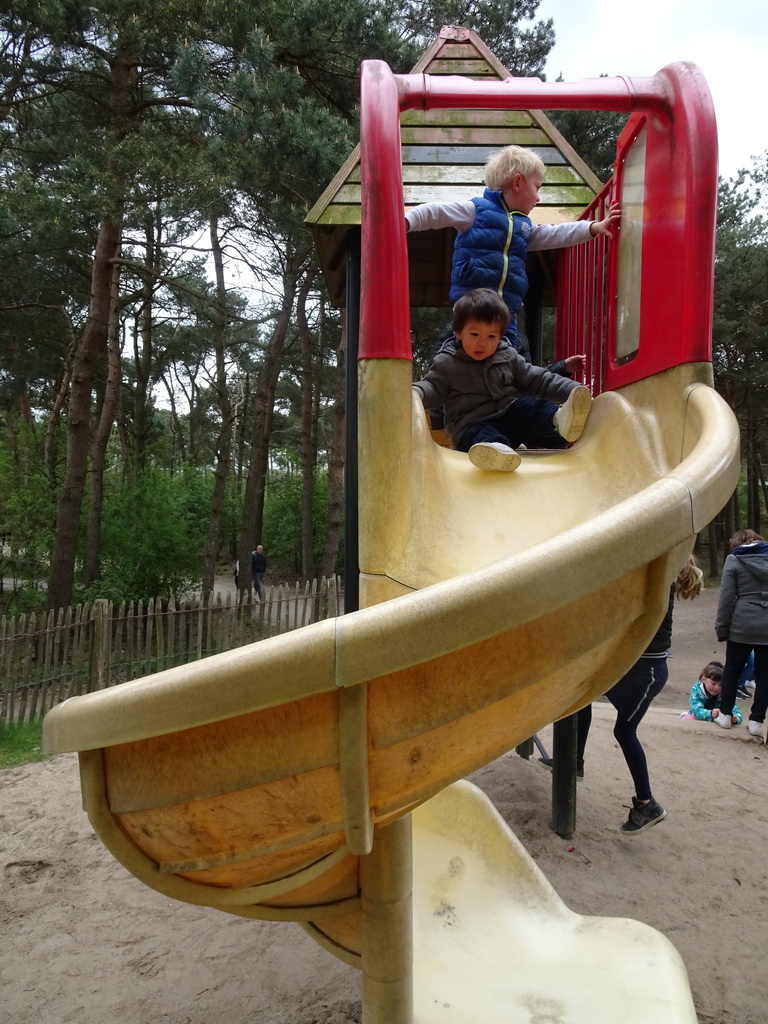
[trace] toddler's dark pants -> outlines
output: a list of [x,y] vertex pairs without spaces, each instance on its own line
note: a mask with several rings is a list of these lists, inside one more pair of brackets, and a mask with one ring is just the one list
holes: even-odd
[[553,420],[559,406],[544,399],[527,396],[523,396],[513,401],[509,408],[501,415],[492,419],[477,421],[466,428],[457,447],[462,451],[468,451],[473,444],[494,442],[506,444],[515,449],[522,444],[529,448],[549,448],[560,449],[568,446],[568,442],[555,430]]

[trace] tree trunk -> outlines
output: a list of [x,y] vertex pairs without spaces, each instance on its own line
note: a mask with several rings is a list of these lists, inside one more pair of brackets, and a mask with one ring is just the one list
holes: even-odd
[[97,367],[106,354],[111,300],[112,262],[116,257],[120,243],[120,225],[113,220],[105,219],[100,223],[92,270],[90,307],[83,333],[73,364],[67,427],[66,469],[57,514],[48,585],[48,607],[55,610],[69,606],[72,602],[79,523],[88,465],[92,385]]
[[273,422],[275,392],[281,365],[281,358],[290,322],[290,316],[297,290],[299,258],[288,258],[282,280],[283,294],[281,309],[271,335],[259,375],[255,397],[249,467],[244,493],[241,530],[238,548],[238,557],[240,565],[240,587],[244,589],[251,587],[250,556],[257,543],[262,543],[263,513],[269,446]]
[[[759,492],[762,496],[762,504],[760,508],[765,506],[768,511],[768,491],[766,487],[766,481],[763,472],[761,459],[759,449],[756,453],[755,463],[756,471],[759,484]],[[758,520],[758,524],[755,528],[762,536],[762,531],[759,527],[761,520],[761,516],[759,513]]]
[[52,506],[56,503],[56,496],[58,489],[57,470],[60,441],[58,437],[62,411],[66,406],[71,382],[71,371],[68,365],[63,372],[54,403],[46,429],[44,445],[44,462],[46,471],[47,483]]
[[718,554],[719,552],[717,540],[717,520],[712,520],[708,526],[708,544],[709,572],[710,576],[714,578],[720,574],[720,564]]
[[221,426],[217,440],[217,455],[207,541],[204,559],[202,588],[204,595],[209,595],[213,590],[217,558],[221,543],[221,533],[224,514],[227,482],[230,470],[233,427],[233,418],[226,373],[225,349],[227,337],[226,287],[224,277],[223,262],[218,233],[218,217],[213,215],[210,222],[210,234],[215,273],[218,307],[215,314],[213,337],[216,371],[216,392],[218,405],[221,413]]
[[184,428],[178,413],[175,391],[170,376],[173,370],[167,369],[161,374],[161,379],[166,389],[170,408],[173,442],[172,473],[176,470],[178,461],[179,468],[183,468],[187,462],[187,442]]
[[729,542],[730,538],[735,532],[738,527],[739,517],[738,486],[728,501],[723,510],[724,531],[723,544],[723,562],[729,553]]
[[146,466],[146,451],[150,428],[148,413],[150,388],[149,384],[153,361],[153,300],[155,283],[160,271],[158,231],[152,215],[148,213],[144,223],[145,245],[144,268],[142,274],[142,302],[134,335],[135,388],[134,393],[133,425],[135,460],[134,468],[136,477],[142,474]]
[[120,265],[115,262],[112,275],[112,297],[108,335],[108,370],[105,392],[98,425],[94,436],[91,454],[91,471],[86,549],[84,559],[84,583],[86,587],[100,577],[101,534],[103,503],[104,470],[107,449],[113,426],[118,412],[122,379],[119,328],[119,289]]
[[[112,215],[104,215],[99,225],[91,273],[91,287],[89,309],[83,332],[73,360],[67,427],[66,467],[57,514],[48,585],[48,607],[55,610],[70,606],[73,594],[79,524],[87,472],[92,388],[98,363],[106,357],[112,296],[112,264],[119,251],[121,239],[121,216],[117,205]],[[132,111],[131,85],[137,61],[118,47],[118,55],[111,61],[111,82],[108,96],[114,139],[118,142],[127,134],[126,118]],[[117,177],[112,183],[112,196],[123,196],[123,183]]]
[[747,439],[747,456],[746,460],[747,472],[747,526],[759,533],[761,517],[760,512],[760,489],[759,485],[760,467],[760,461],[758,437],[759,431],[753,415],[750,413],[748,418]]

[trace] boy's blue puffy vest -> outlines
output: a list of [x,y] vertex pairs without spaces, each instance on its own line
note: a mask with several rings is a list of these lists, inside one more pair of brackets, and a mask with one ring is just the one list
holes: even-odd
[[528,242],[533,226],[529,217],[509,210],[500,191],[486,189],[483,196],[471,199],[476,208],[475,222],[470,229],[457,235],[454,248],[449,298],[452,303],[465,293],[476,288],[487,287],[499,293],[512,313],[518,313],[528,287],[525,263]]

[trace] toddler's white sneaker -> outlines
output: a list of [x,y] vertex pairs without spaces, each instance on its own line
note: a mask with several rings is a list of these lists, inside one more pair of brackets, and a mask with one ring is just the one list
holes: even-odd
[[521,458],[517,452],[509,446],[499,442],[482,442],[471,446],[468,453],[471,463],[479,469],[507,472],[512,472],[521,464]]
[[591,409],[592,399],[590,390],[583,384],[571,391],[566,401],[557,411],[554,416],[554,426],[561,437],[570,442],[577,440],[582,434]]

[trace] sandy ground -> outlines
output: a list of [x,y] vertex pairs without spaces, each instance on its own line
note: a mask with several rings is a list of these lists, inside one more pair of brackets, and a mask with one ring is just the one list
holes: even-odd
[[[255,922],[174,902],[144,887],[111,859],[92,832],[81,808],[75,756],[63,755],[49,761],[0,773],[0,989],[1,1024],[100,1024],[117,1021],[133,1024],[348,1024],[359,1021],[359,974],[320,949],[298,926]],[[549,830],[551,774],[512,753],[477,772],[472,780],[488,793],[566,903],[577,912],[635,918],[658,928],[674,942],[686,963],[701,1024],[768,1024],[768,1006],[761,963],[765,950],[765,911],[768,883],[768,751],[742,727],[726,732],[707,724],[677,718],[703,663],[722,652],[712,628],[717,592],[711,589],[695,602],[678,604],[669,683],[641,728],[656,796],[668,809],[667,821],[631,840],[618,834],[632,792],[628,774],[611,732],[611,707],[598,703],[587,755],[586,780],[578,786],[577,833],[567,842]],[[541,737],[550,746],[549,729]]]

